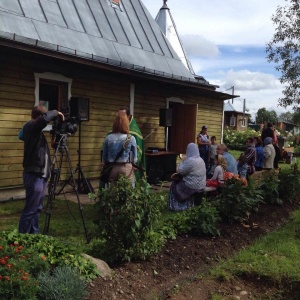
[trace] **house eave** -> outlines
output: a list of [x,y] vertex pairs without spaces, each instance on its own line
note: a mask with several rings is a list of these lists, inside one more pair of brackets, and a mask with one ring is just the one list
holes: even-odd
[[62,49],[57,46],[50,49],[47,47],[38,46],[38,41],[32,41],[26,43],[18,42],[10,39],[0,38],[0,46],[12,48],[53,58],[76,63],[101,69],[129,75],[134,77],[167,83],[173,85],[181,86],[186,90],[187,88],[193,91],[201,90],[201,94],[213,96],[221,100],[231,99],[240,96],[235,96],[215,91],[218,86],[209,84],[206,82],[202,82],[198,79],[193,79],[182,76],[178,76],[171,74],[158,71],[132,64],[127,64],[123,62],[114,61],[110,59],[91,55],[93,54],[80,53],[75,50],[67,49]]

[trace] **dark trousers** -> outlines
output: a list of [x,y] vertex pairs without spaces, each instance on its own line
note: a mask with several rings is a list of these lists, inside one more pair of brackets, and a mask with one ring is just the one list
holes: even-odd
[[209,162],[209,151],[208,149],[204,149],[200,147],[199,146],[199,151],[200,157],[204,160],[206,168],[207,171],[209,166],[209,164],[208,166]]
[[26,199],[25,206],[21,215],[19,223],[19,233],[28,233],[39,234],[39,219],[43,206],[43,202],[46,191],[47,185],[47,179],[43,178],[36,174],[32,173],[23,173],[23,178],[26,191]]

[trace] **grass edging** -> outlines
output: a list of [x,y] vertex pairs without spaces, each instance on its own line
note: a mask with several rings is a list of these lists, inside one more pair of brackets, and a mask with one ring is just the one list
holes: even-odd
[[247,248],[240,251],[232,258],[220,263],[211,269],[210,275],[221,280],[229,280],[239,278],[263,278],[272,282],[281,289],[286,289],[290,290],[297,285],[299,288],[300,280],[300,230],[300,210],[293,212],[287,223],[282,227],[259,239],[252,245]]

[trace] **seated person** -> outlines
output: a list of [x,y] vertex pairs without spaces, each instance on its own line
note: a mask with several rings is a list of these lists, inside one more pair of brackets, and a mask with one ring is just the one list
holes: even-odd
[[193,194],[197,192],[201,192],[205,190],[206,176],[206,169],[205,165],[204,160],[200,157],[198,148],[196,144],[190,143],[187,147],[186,154],[186,158],[179,163],[178,170],[178,174],[182,176],[182,180],[173,181],[171,185],[170,190],[168,202],[168,208],[173,211],[181,211],[189,208],[194,206],[194,201]]
[[242,178],[247,178],[248,169],[247,158],[245,154],[243,153],[242,153],[239,158],[238,161],[238,173],[241,179]]
[[217,146],[217,154],[218,154],[222,155],[226,162],[226,171],[234,174],[238,174],[237,167],[237,162],[235,158],[228,152],[228,149],[226,145],[225,144],[221,144]]
[[222,155],[219,154],[215,156],[215,160],[214,163],[216,167],[215,168],[214,173],[212,178],[207,180],[206,182],[206,186],[209,187],[216,187],[223,184],[224,182],[224,174],[226,171],[226,161]]

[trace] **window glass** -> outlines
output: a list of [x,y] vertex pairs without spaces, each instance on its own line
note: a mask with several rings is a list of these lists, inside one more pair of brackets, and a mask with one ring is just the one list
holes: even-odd
[[235,126],[236,124],[236,117],[231,117],[230,120],[230,126]]

